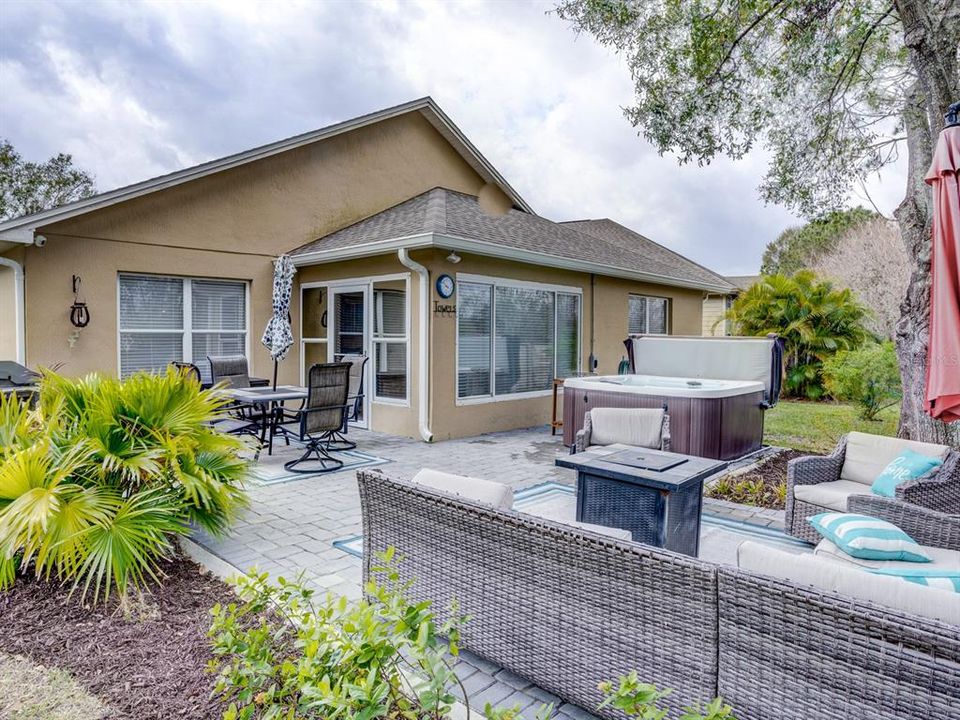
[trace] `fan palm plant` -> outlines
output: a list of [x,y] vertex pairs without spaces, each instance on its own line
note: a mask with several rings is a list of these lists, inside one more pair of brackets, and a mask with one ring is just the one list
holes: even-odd
[[159,579],[158,562],[173,552],[172,536],[187,534],[194,523],[215,535],[223,534],[247,502],[242,485],[248,464],[239,456],[245,445],[240,439],[218,432],[209,424],[223,412],[223,400],[172,370],[162,374],[139,373],[125,381],[93,374],[77,381],[47,372],[41,381],[38,404],[33,410],[13,398],[0,398],[0,587],[11,584],[17,573],[32,567],[37,574],[72,580],[96,599]]
[[801,271],[792,276],[768,275],[740,294],[724,317],[733,322],[737,334],[758,336],[776,332],[784,342],[785,377],[784,388],[788,394],[819,400],[825,393],[821,377],[822,363],[838,351],[856,349],[869,337],[865,327],[868,312],[849,289],[837,289],[828,281],[820,280],[810,271]]

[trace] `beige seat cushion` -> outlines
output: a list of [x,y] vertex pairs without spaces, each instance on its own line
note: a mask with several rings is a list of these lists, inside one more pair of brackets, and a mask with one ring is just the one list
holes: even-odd
[[877,477],[896,456],[905,449],[910,449],[921,454],[943,459],[950,450],[948,446],[880,436],[858,432],[850,432],[847,436],[847,443],[844,462],[840,475],[840,479],[871,485]]
[[862,569],[812,555],[790,553],[758,542],[746,541],[738,547],[738,565],[741,569],[760,574],[788,580],[798,585],[807,585],[868,601],[917,615],[954,624],[960,624],[960,594],[908,582],[898,578],[871,574]]
[[411,480],[415,483],[420,484],[471,500],[482,502],[499,508],[510,509],[513,504],[513,491],[510,486],[488,480],[453,474],[425,468],[420,470]]
[[590,445],[602,445],[623,444],[651,448],[659,448],[661,444],[662,429],[664,412],[662,409],[612,408],[595,408],[590,410],[591,428]]
[[853,567],[858,567],[871,569],[912,570],[919,568],[926,570],[948,570],[960,572],[960,551],[928,546],[920,546],[921,553],[930,558],[931,562],[927,563],[893,560],[870,560],[858,558],[848,555],[829,539],[823,538],[813,551],[817,557],[830,561]]
[[828,509],[843,512],[847,512],[847,497],[852,494],[869,494],[870,490],[860,483],[848,480],[840,480],[836,481],[820,483],[809,485],[794,485],[794,495],[796,499]]

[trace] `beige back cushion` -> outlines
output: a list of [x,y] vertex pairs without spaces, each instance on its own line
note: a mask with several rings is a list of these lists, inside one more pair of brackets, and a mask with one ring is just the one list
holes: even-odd
[[606,446],[617,443],[650,448],[660,448],[664,411],[660,409],[615,408],[593,408],[590,412],[592,429],[589,444]]
[[858,432],[850,432],[847,436],[847,443],[844,464],[840,474],[841,479],[853,481],[867,485],[871,485],[877,477],[896,456],[905,449],[910,449],[921,454],[943,459],[950,450],[949,446],[925,443],[897,438],[886,437]]
[[871,574],[864,569],[851,567],[809,554],[794,554],[761,543],[748,541],[738,547],[738,565],[741,569],[764,575],[785,579],[800,585],[808,585],[886,606],[905,612],[954,624],[960,624],[960,594],[916,584],[898,578]]
[[513,491],[510,486],[488,480],[453,474],[425,468],[420,470],[411,480],[415,483],[420,484],[471,500],[482,502],[503,509],[510,509],[513,504]]
[[723,380],[755,381],[763,383],[767,397],[770,393],[772,356],[775,339],[738,337],[734,338],[705,338],[666,336],[646,336],[631,339],[635,374]]

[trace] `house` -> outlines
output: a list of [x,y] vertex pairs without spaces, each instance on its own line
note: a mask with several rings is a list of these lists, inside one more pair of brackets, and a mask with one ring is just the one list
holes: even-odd
[[[549,420],[553,379],[583,372],[615,373],[627,332],[701,334],[704,295],[732,291],[726,279],[610,220],[554,222],[537,215],[431,99],[426,98],[29,216],[0,222],[0,357],[19,358],[31,367],[56,366],[73,376],[97,370],[125,375],[183,359],[204,366],[206,355],[245,353],[253,374],[269,375],[273,364],[258,339],[271,313],[272,259],[290,253],[297,267],[291,313],[296,343],[280,367],[281,382],[302,383],[306,368],[344,353],[362,352],[369,355],[362,425],[405,436],[441,439],[545,423]],[[80,329],[70,322],[73,302],[85,302],[90,322]]]
[[702,335],[707,336],[731,335],[731,323],[723,319],[725,314],[731,307],[733,302],[740,293],[750,287],[760,279],[761,275],[751,275],[749,276],[726,276],[725,278],[732,287],[732,291],[725,293],[709,293],[705,295],[703,302]]

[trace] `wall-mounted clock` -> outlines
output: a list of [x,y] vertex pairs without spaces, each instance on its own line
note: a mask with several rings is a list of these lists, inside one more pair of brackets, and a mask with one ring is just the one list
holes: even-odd
[[442,298],[447,299],[453,295],[455,288],[455,283],[452,277],[447,274],[442,274],[437,278],[436,287],[437,292]]

